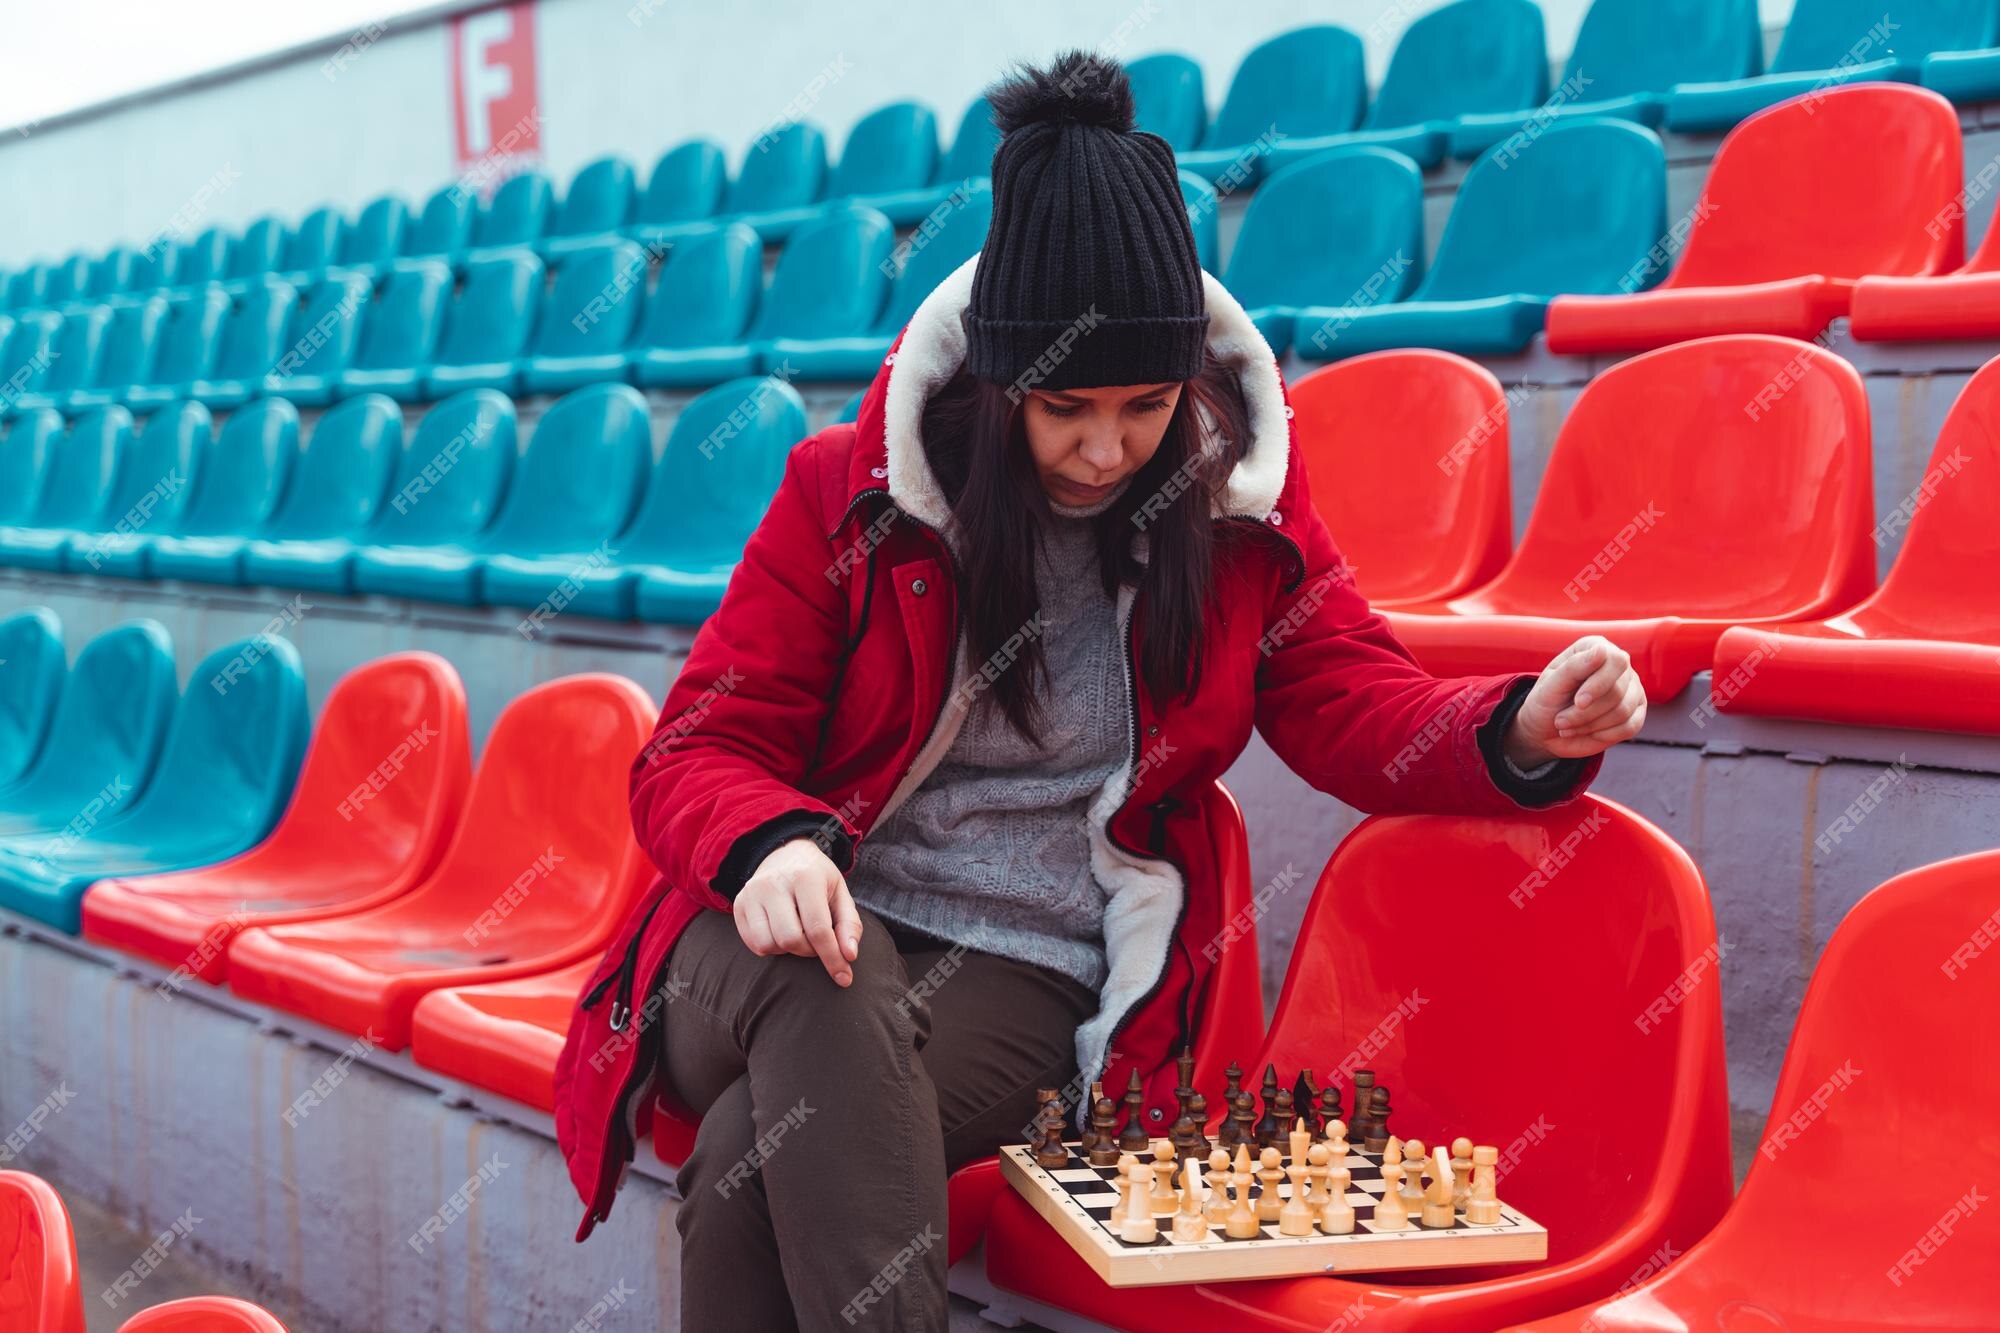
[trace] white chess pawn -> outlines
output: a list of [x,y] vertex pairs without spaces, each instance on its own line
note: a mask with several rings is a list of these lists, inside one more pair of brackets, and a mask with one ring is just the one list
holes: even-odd
[[1231,1157],[1226,1149],[1218,1147],[1212,1150],[1209,1159],[1208,1186],[1205,1219],[1211,1226],[1221,1227],[1226,1223],[1230,1213],[1230,1202],[1226,1188]]
[[1157,1225],[1149,1201],[1152,1187],[1153,1167],[1151,1163],[1135,1162],[1132,1171],[1132,1197],[1130,1206],[1121,1220],[1119,1232],[1122,1240],[1132,1244],[1150,1244],[1158,1239]]
[[1383,1194],[1375,1207],[1372,1222],[1376,1232],[1405,1230],[1410,1228],[1407,1212],[1401,1198],[1401,1189],[1404,1177],[1404,1168],[1401,1160],[1385,1161],[1382,1170],[1385,1186]]
[[1189,1155],[1185,1163],[1180,1209],[1175,1216],[1172,1229],[1172,1239],[1182,1243],[1193,1243],[1208,1239],[1208,1224],[1204,1215],[1202,1197],[1204,1193],[1198,1156]]
[[1329,1235],[1341,1235],[1353,1233],[1356,1225],[1355,1209],[1347,1198],[1351,1182],[1351,1172],[1342,1159],[1328,1168],[1328,1190],[1325,1202],[1321,1205],[1318,1215],[1320,1230]]
[[1178,1210],[1180,1201],[1173,1185],[1171,1159],[1161,1159],[1160,1150],[1166,1141],[1155,1140],[1153,1146],[1155,1159],[1150,1204],[1150,1211],[1155,1217],[1170,1216]]
[[1498,1149],[1490,1145],[1478,1145],[1472,1151],[1473,1170],[1471,1188],[1464,1219],[1470,1226],[1497,1226],[1503,1220],[1496,1190]]

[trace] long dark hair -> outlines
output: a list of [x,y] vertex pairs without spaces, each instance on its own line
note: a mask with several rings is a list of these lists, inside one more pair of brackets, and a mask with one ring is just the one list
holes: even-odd
[[[1018,733],[1040,747],[1041,705],[1034,682],[1049,680],[1039,634],[1023,633],[1039,611],[1034,564],[1041,523],[1052,515],[1030,453],[1023,416],[1029,398],[962,370],[928,399],[921,424],[923,446],[951,507],[959,557],[959,589],[974,669],[990,662],[998,667],[989,689]],[[1125,583],[1137,586],[1145,599],[1139,675],[1155,700],[1192,695],[1200,680],[1216,532],[1210,502],[1249,445],[1248,410],[1235,371],[1207,351],[1200,375],[1186,383],[1156,452],[1113,503],[1093,520],[1099,569],[1107,597]],[[1203,418],[1222,443],[1214,459],[1201,457]],[[1150,535],[1144,565],[1133,556],[1133,537],[1142,530]]]

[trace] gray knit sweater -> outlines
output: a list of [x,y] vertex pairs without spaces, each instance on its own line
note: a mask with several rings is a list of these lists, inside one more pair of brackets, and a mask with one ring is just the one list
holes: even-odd
[[861,844],[847,882],[855,901],[889,920],[986,952],[1050,968],[1096,990],[1106,978],[1103,926],[1106,897],[1091,868],[1087,809],[1131,743],[1121,699],[1124,664],[1113,602],[1102,590],[1092,535],[1093,516],[1108,507],[1131,480],[1084,507],[1055,504],[1038,559],[1039,637],[1052,686],[1042,698],[1043,748],[1035,748],[1014,730],[989,690],[979,694],[937,766]]

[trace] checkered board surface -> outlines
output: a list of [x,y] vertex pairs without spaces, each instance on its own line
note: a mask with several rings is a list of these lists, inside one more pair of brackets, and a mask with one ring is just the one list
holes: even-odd
[[[1262,1224],[1259,1238],[1230,1238],[1219,1224],[1209,1226],[1203,1241],[1174,1241],[1171,1216],[1157,1217],[1159,1238],[1148,1244],[1127,1243],[1110,1223],[1118,1192],[1118,1168],[1092,1166],[1070,1142],[1068,1164],[1050,1172],[1035,1163],[1032,1148],[1015,1145],[1001,1150],[1002,1174],[1112,1287],[1311,1274],[1461,1266],[1547,1258],[1547,1231],[1503,1201],[1499,1225],[1469,1226],[1460,1212],[1450,1228],[1424,1229],[1413,1216],[1408,1230],[1376,1232],[1371,1215],[1384,1190],[1380,1155],[1352,1150],[1346,1164],[1351,1174],[1348,1201],[1356,1210],[1355,1231],[1346,1235],[1282,1236],[1276,1220]],[[1214,1188],[1204,1159],[1201,1177],[1205,1188]],[[1292,1195],[1288,1178],[1277,1185],[1282,1198]],[[1252,1180],[1252,1202],[1262,1194],[1262,1183]],[[1149,1163],[1151,1152],[1134,1154]]]

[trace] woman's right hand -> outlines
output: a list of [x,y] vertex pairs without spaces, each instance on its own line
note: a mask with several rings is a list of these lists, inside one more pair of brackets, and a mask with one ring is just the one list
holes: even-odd
[[840,869],[811,837],[791,838],[768,854],[734,897],[733,918],[743,943],[758,957],[785,954],[819,958],[834,981],[844,988],[852,983],[851,963],[857,956],[862,924]]

